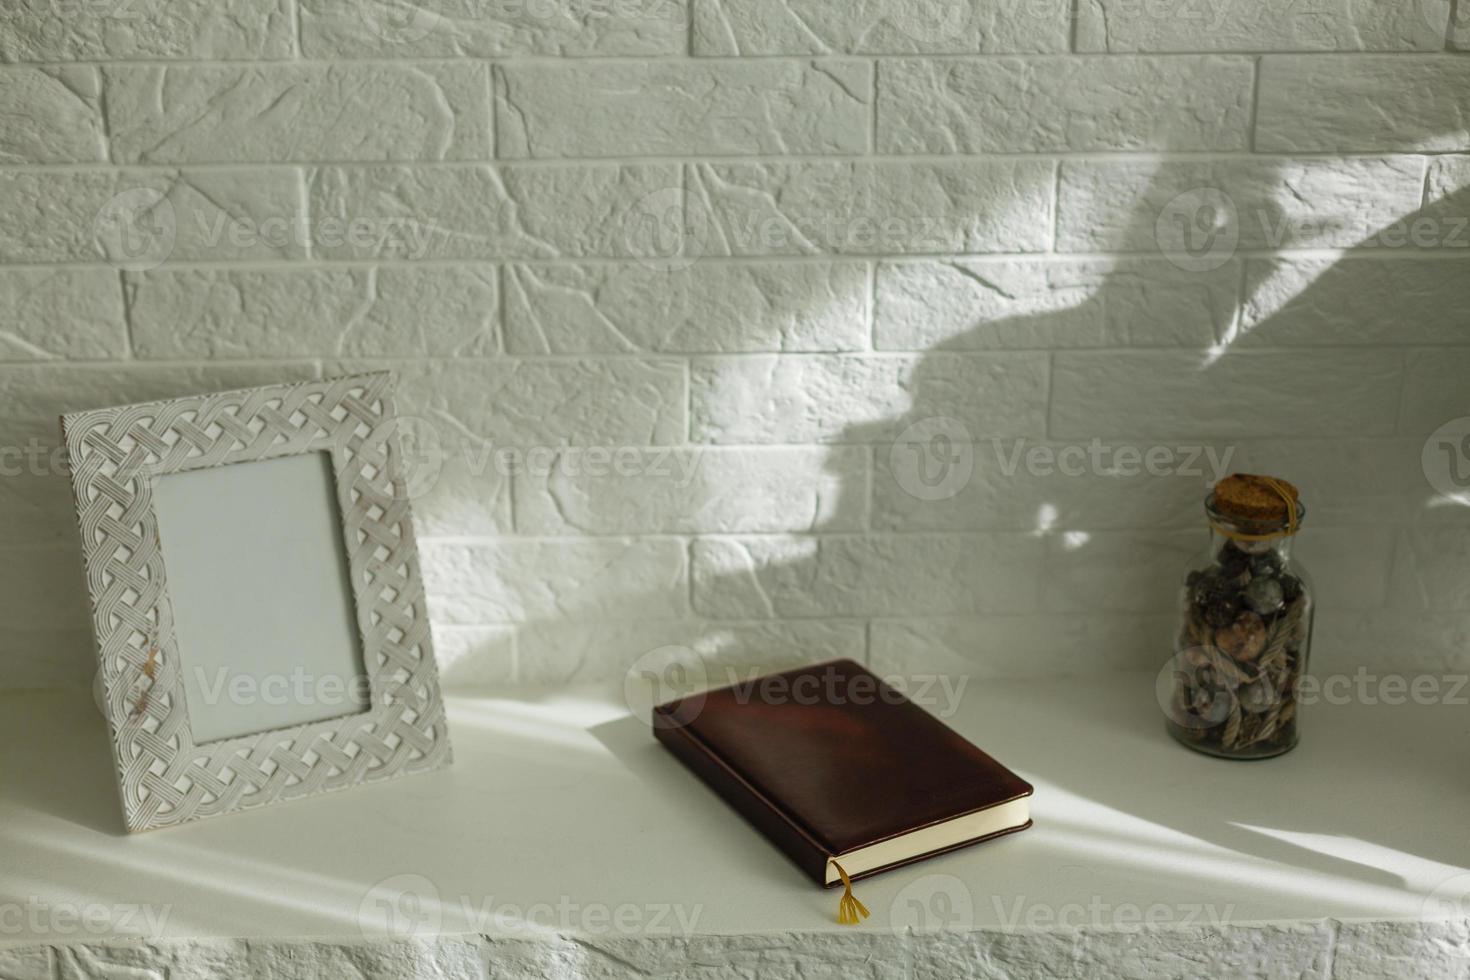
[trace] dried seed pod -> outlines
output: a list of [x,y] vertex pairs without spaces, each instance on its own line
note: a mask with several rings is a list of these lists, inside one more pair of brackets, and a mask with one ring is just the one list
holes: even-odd
[[1239,607],[1234,599],[1223,596],[1217,596],[1211,600],[1205,609],[1204,618],[1209,625],[1217,629],[1227,626],[1235,620],[1239,614]]
[[1270,710],[1280,702],[1276,689],[1272,686],[1268,677],[1263,675],[1240,687],[1238,692],[1242,707],[1251,714],[1260,714]]
[[1211,666],[1222,683],[1233,691],[1249,680],[1249,676],[1228,656],[1222,651],[1211,647],[1208,652]]
[[1252,558],[1250,562],[1250,569],[1253,577],[1269,577],[1274,578],[1280,574],[1284,566],[1281,556],[1273,550],[1263,553]]
[[1254,611],[1263,616],[1272,614],[1282,607],[1284,598],[1282,586],[1276,579],[1267,577],[1255,577],[1244,590],[1244,602]]
[[1264,742],[1272,738],[1277,732],[1280,727],[1279,718],[1273,717],[1267,717],[1251,740],[1245,744],[1254,744]]
[[1261,617],[1253,612],[1247,611],[1241,613],[1232,623],[1217,630],[1215,636],[1216,645],[1236,661],[1247,662],[1255,660],[1265,648],[1267,639],[1267,630]]
[[1239,743],[1241,735],[1242,715],[1239,706],[1235,705],[1232,709],[1223,733],[1221,742],[1224,748],[1233,748]]

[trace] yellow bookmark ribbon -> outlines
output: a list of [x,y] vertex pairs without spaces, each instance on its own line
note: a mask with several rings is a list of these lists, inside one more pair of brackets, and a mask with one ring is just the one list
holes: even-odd
[[838,924],[853,925],[859,924],[860,920],[869,917],[869,910],[853,895],[850,877],[838,862],[832,861],[844,885],[844,893],[839,902]]

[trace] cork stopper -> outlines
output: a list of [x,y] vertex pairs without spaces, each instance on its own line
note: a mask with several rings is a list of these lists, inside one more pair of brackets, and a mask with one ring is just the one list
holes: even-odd
[[1213,506],[1222,516],[1245,522],[1261,523],[1268,522],[1288,522],[1297,508],[1299,492],[1295,486],[1283,480],[1267,476],[1240,473],[1229,476],[1215,485],[1213,493]]

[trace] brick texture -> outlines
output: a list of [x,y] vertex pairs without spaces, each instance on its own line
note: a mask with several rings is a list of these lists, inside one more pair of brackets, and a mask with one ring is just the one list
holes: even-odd
[[402,409],[426,440],[414,474],[424,567],[448,686],[616,679],[647,650],[678,644],[736,664],[853,656],[885,667],[1028,675],[1154,666],[1166,656],[1180,564],[1201,542],[1205,488],[1233,468],[1278,473],[1302,486],[1310,511],[1300,550],[1321,587],[1320,633],[1337,663],[1470,665],[1470,484],[1470,459],[1442,426],[1470,415],[1470,1],[1154,4],[1125,1],[572,0],[557,4],[431,0],[181,0],[107,3],[21,2],[0,18],[0,532],[5,688],[88,684],[92,667],[67,479],[53,458],[60,411],[368,368],[397,371]]

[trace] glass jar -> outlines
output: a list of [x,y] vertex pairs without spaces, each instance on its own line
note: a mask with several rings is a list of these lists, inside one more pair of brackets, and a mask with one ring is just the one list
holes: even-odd
[[1272,478],[1238,474],[1221,481],[1204,502],[1211,532],[1209,549],[1190,564],[1180,596],[1181,621],[1173,656],[1159,677],[1159,699],[1165,709],[1167,730],[1177,741],[1200,752],[1231,759],[1265,759],[1288,751],[1298,743],[1300,682],[1307,668],[1314,604],[1310,580],[1291,552],[1305,510],[1293,485]]

